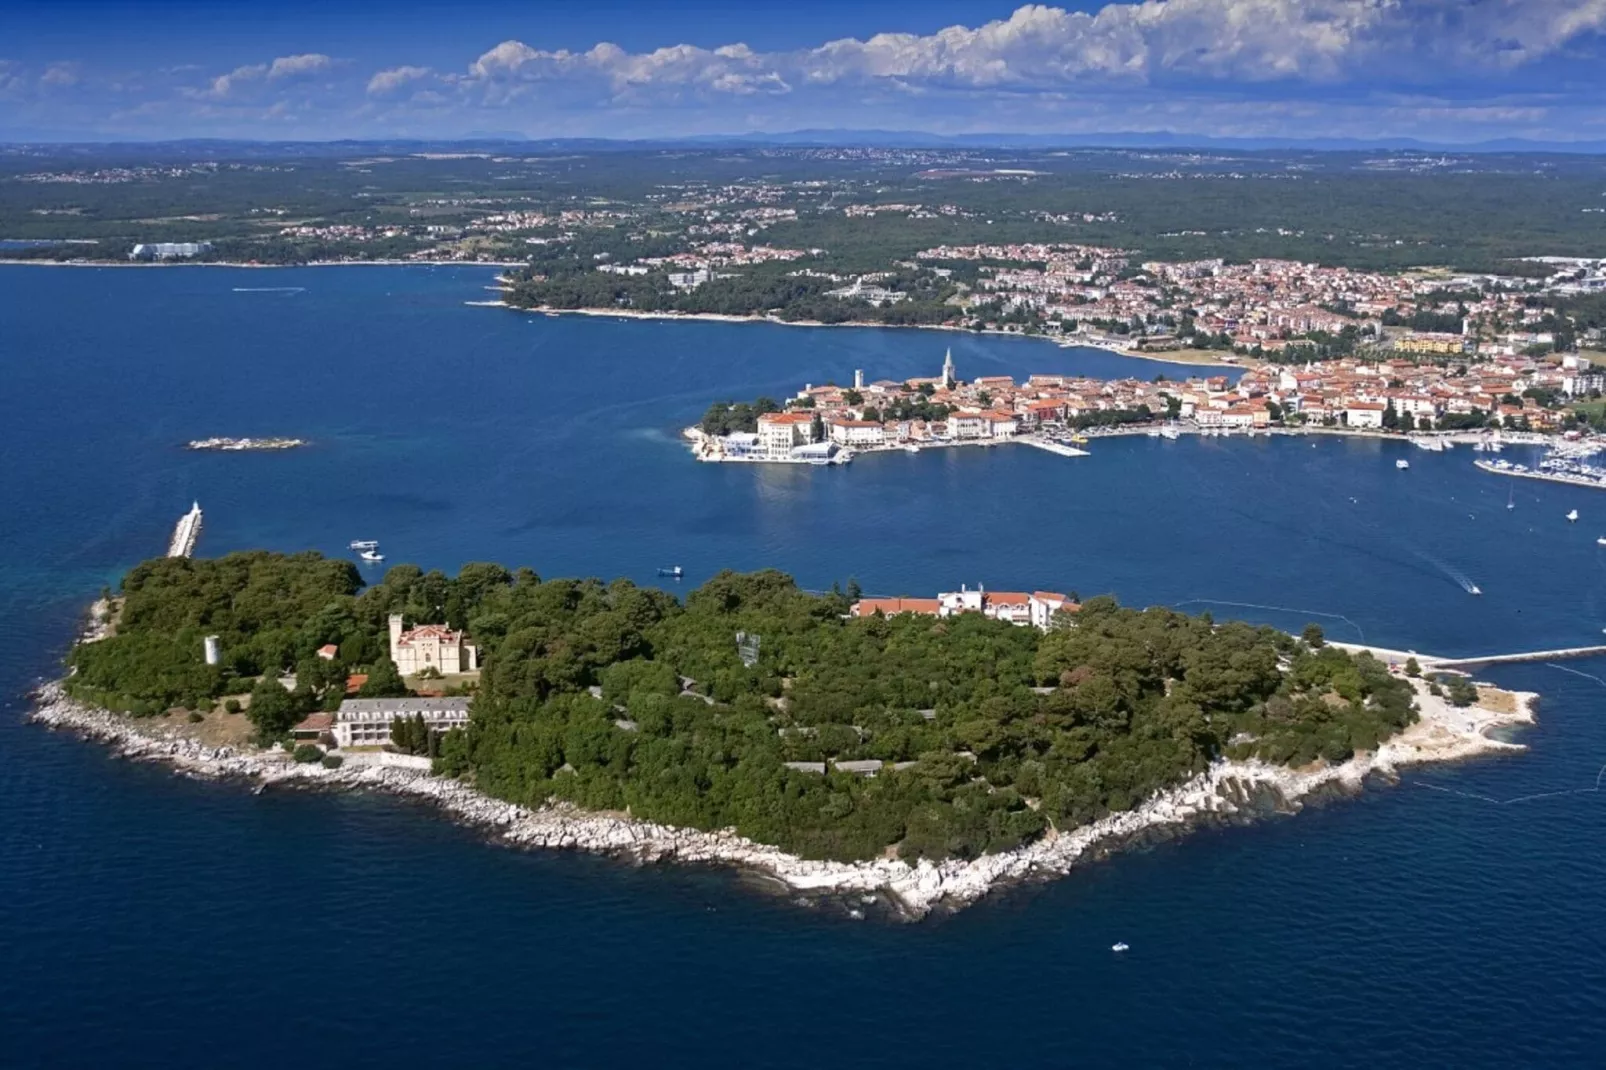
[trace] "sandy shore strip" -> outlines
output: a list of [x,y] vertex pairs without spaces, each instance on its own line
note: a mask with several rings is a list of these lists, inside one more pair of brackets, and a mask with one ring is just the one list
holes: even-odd
[[846,863],[808,860],[741,837],[732,830],[709,832],[674,827],[617,815],[586,812],[562,803],[532,809],[494,799],[461,782],[400,765],[384,754],[350,754],[338,769],[294,761],[282,751],[206,746],[177,731],[77,703],[55,682],[38,690],[30,720],[110,745],[124,758],[167,763],[181,774],[209,779],[245,779],[259,784],[379,791],[434,803],[454,819],[488,833],[495,841],[518,847],[583,850],[644,862],[719,864],[764,875],[797,893],[813,896],[851,896],[867,904],[884,900],[905,918],[920,919],[939,909],[957,909],[985,897],[992,890],[1023,881],[1058,877],[1109,849],[1159,830],[1181,831],[1198,824],[1267,810],[1298,811],[1304,798],[1321,790],[1359,791],[1368,775],[1392,775],[1403,766],[1523,750],[1522,746],[1492,738],[1494,728],[1533,723],[1537,694],[1515,693],[1497,709],[1452,707],[1415,681],[1421,720],[1370,754],[1359,754],[1340,764],[1317,763],[1299,770],[1256,762],[1220,761],[1182,785],[1157,793],[1139,806],[1073,829],[1056,830],[1019,849],[967,860],[905,862],[891,859]]

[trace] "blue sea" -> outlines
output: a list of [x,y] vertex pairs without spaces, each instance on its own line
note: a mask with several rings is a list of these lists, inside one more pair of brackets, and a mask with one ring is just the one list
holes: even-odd
[[[479,268],[116,269],[0,267],[0,502],[0,1016],[5,1066],[350,1065],[578,1066],[1599,1066],[1606,1028],[1606,794],[1593,790],[1606,758],[1606,664],[1506,667],[1490,677],[1545,696],[1526,754],[1409,772],[1400,785],[1251,826],[1200,831],[916,926],[853,919],[772,896],[735,874],[501,849],[417,806],[385,798],[270,792],[189,782],[24,723],[27,689],[54,673],[87,602],[137,560],[157,554],[192,499],[207,510],[200,554],[254,547],[341,553],[352,538],[378,538],[391,559],[451,570],[472,559],[653,583],[658,566],[683,565],[690,587],[720,569],[785,568],[811,589],[854,578],[871,594],[924,594],[963,583],[1113,593],[1129,605],[1157,603],[1446,655],[1598,643],[1606,620],[1606,494],[1483,475],[1466,449],[1437,454],[1374,441],[1114,439],[1073,460],[1020,447],[868,456],[841,470],[694,464],[676,436],[714,399],[785,395],[803,384],[935,374],[949,345],[962,376],[1050,372],[1149,377],[1189,370],[1032,340],[944,333],[549,317],[481,307],[494,273]],[[312,447],[273,454],[187,453],[184,441],[214,435],[299,435]]]

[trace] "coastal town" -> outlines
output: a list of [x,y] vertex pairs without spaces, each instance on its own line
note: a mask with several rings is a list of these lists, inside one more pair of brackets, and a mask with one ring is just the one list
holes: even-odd
[[698,460],[776,463],[842,464],[867,451],[1021,442],[1078,457],[1091,437],[1125,433],[1156,436],[1297,433],[1413,434],[1430,449],[1454,433],[1477,445],[1498,449],[1504,442],[1545,442],[1550,435],[1581,439],[1589,427],[1574,405],[1598,397],[1606,377],[1581,355],[1460,356],[1455,364],[1399,356],[1372,360],[1349,357],[1295,365],[1260,362],[1236,376],[1208,375],[1178,381],[1165,378],[1107,380],[1037,373],[1020,382],[1007,375],[960,380],[950,348],[936,377],[869,381],[858,371],[851,386],[807,384],[783,404],[762,398],[745,405],[714,405],[701,423],[684,431]]

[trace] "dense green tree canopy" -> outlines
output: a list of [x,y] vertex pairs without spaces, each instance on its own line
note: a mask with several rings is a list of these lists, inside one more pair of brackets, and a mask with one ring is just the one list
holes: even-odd
[[[1133,806],[1225,755],[1301,764],[1369,749],[1414,720],[1410,688],[1374,660],[1263,628],[1092,598],[1046,633],[974,616],[849,618],[846,597],[808,595],[781,572],[722,573],[680,600],[624,580],[543,580],[533,572],[469,564],[454,578],[401,565],[361,593],[348,566],[313,555],[244,554],[215,561],[153,561],[129,573],[118,633],[75,652],[76,686],[93,695],[162,706],[245,689],[232,681],[298,664],[325,642],[370,654],[370,680],[387,678],[383,639],[388,613],[466,625],[485,655],[469,728],[439,739],[437,769],[502,798],[536,806],[554,797],[681,825],[724,828],[815,857],[963,857],[1016,846],[1043,833]],[[251,713],[268,734],[320,700],[311,675],[292,694],[267,678],[252,691]],[[223,635],[226,666],[201,664],[201,633]],[[843,771],[836,762],[883,762],[870,778]],[[757,658],[744,663],[737,634],[756,637]],[[432,743],[403,731],[407,750]],[[786,763],[823,763],[824,774]]]

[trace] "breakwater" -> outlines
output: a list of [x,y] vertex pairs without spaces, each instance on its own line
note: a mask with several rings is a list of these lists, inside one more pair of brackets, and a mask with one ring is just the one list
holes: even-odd
[[192,505],[192,509],[179,519],[172,534],[166,556],[171,557],[191,557],[202,527],[202,511],[197,501]]

